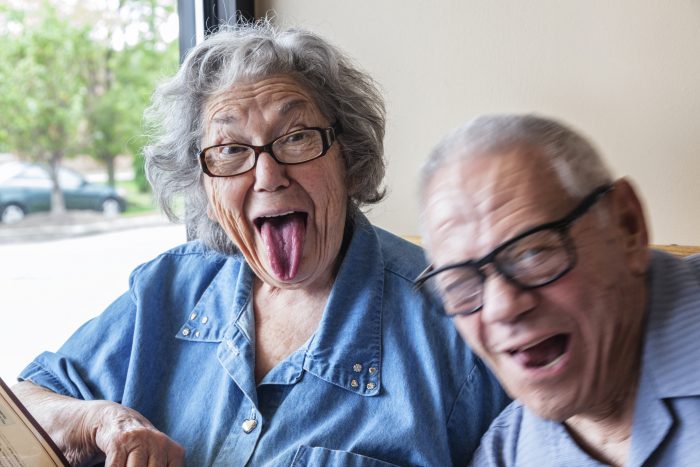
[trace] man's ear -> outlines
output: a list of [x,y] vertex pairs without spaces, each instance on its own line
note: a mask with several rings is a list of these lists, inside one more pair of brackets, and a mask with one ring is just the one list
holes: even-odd
[[646,220],[640,200],[630,182],[625,178],[621,178],[614,183],[614,188],[610,193],[612,201],[612,222],[620,234],[620,242],[630,269],[635,274],[643,274],[647,271],[650,255],[648,246],[649,242]]

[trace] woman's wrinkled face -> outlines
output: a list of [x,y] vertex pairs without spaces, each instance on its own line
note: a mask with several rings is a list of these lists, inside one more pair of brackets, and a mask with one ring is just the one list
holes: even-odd
[[[272,286],[281,288],[326,287],[332,280],[343,237],[346,214],[347,191],[345,185],[345,169],[337,140],[323,157],[298,165],[280,165],[266,152],[261,153],[255,167],[246,173],[224,178],[203,177],[209,203],[208,216],[218,222],[242,253],[259,279]],[[287,133],[307,127],[328,127],[333,123],[323,116],[311,95],[292,78],[285,76],[274,76],[255,82],[234,85],[226,91],[210,98],[205,106],[205,133],[200,147],[232,142],[262,146]]]

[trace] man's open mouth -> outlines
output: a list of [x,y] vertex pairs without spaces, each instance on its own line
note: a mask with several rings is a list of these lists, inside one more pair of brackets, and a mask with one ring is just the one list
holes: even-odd
[[517,349],[513,349],[509,351],[510,355],[519,363],[525,367],[534,369],[555,366],[568,350],[570,334],[557,334],[552,336]]
[[302,257],[308,214],[304,212],[292,211],[271,216],[263,216],[255,219],[254,223],[258,230],[265,245],[270,265],[275,275],[282,280],[292,280],[296,276]]

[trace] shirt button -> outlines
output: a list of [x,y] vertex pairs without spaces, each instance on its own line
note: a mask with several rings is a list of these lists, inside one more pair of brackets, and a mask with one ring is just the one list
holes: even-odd
[[242,424],[242,428],[245,433],[247,434],[251,432],[255,429],[257,425],[257,421],[254,419],[246,419]]

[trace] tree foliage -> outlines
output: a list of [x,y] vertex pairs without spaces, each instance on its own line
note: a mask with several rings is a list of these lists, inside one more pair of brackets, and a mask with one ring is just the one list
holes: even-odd
[[26,159],[48,163],[54,186],[51,209],[59,213],[65,210],[62,194],[58,188],[56,168],[64,156],[75,154],[80,143],[76,137],[80,124],[85,93],[84,78],[79,72],[83,58],[91,45],[86,28],[77,27],[60,18],[53,6],[47,5],[42,14],[33,24],[28,21],[28,16],[13,11],[10,24],[20,28],[21,33],[9,36],[3,45],[2,70],[0,74],[0,124],[4,129],[5,146]]
[[0,49],[0,147],[25,159],[49,164],[54,182],[53,213],[64,210],[62,197],[55,175],[57,167],[63,158],[79,154],[90,154],[105,165],[110,182],[114,184],[114,161],[117,155],[130,154],[137,159],[143,143],[141,117],[157,81],[162,77],[173,72],[177,66],[176,41],[165,42],[159,28],[173,12],[172,3],[161,0],[119,0],[110,10],[84,11],[79,1],[73,15],[58,11],[56,6],[45,2],[33,12],[5,7],[0,13],[0,34],[3,38],[3,45]]
[[[177,41],[164,42],[158,29],[172,13],[173,6],[158,0],[120,0],[115,11],[110,12],[101,26],[104,46],[98,48],[91,58],[88,73],[88,99],[86,107],[88,152],[106,165],[109,182],[114,184],[114,160],[117,155],[126,153],[134,155],[137,178],[141,173],[140,149],[144,141],[141,131],[141,117],[156,83],[162,77],[175,71],[177,64]],[[141,186],[147,187],[146,179],[141,179]],[[120,38],[122,48],[117,48],[116,42]]]

